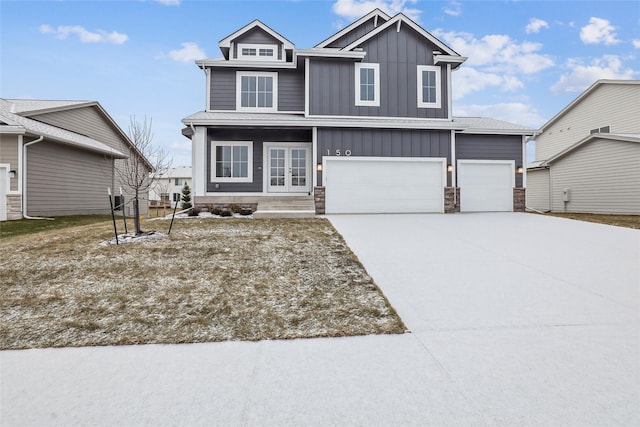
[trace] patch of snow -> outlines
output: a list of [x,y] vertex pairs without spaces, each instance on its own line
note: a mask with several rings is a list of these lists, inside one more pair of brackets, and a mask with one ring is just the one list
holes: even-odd
[[[183,219],[206,218],[211,218],[215,219],[220,218],[240,218],[253,219],[253,215],[243,215],[235,213],[231,216],[224,217],[219,215],[216,215],[206,211],[202,211],[196,216],[190,216],[186,213],[176,214],[174,219]],[[164,220],[171,220],[172,216],[171,214],[166,216],[149,219],[149,221]]]
[[101,246],[142,242],[160,238],[163,238],[167,236],[167,234],[154,231],[143,233],[137,236],[132,233],[118,235],[118,239],[114,238],[100,243]]

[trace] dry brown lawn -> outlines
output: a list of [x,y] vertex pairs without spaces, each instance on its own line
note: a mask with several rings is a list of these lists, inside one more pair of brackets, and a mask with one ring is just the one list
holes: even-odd
[[[191,218],[176,220],[170,236],[116,246],[100,244],[112,237],[112,224],[103,223],[43,232],[0,240],[0,349],[156,343],[175,343],[341,336],[405,332],[405,326],[341,237],[326,219],[268,220]],[[168,221],[144,221],[143,228],[166,232]]]
[[549,215],[571,219],[597,223],[617,226],[636,229],[640,229],[640,215],[626,215],[604,214],[578,213],[545,213],[545,215]]

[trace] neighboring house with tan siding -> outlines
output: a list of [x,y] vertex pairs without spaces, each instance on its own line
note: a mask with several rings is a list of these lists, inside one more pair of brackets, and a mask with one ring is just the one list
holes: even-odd
[[[81,214],[102,214],[110,212],[107,194],[108,187],[118,196],[121,188],[128,196],[127,188],[121,183],[116,170],[135,148],[128,137],[98,103],[93,101],[55,101],[0,99],[0,220],[20,219],[24,217],[59,216]],[[148,195],[144,193],[140,202],[141,215],[147,215]],[[147,162],[144,173],[148,173],[152,166]],[[133,214],[128,205],[127,214]]]
[[640,214],[640,80],[598,80],[541,128],[536,139],[536,161],[527,167],[527,208],[541,211],[616,214]]

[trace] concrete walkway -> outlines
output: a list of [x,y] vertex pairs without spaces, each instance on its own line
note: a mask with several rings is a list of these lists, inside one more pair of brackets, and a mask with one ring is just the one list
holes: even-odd
[[640,425],[640,332],[638,316],[640,276],[640,231],[524,214],[470,214],[464,215],[340,216],[330,218],[394,305],[412,333],[405,335],[278,341],[29,350],[0,352],[0,426],[39,425],[447,425],[573,425],[577,426]]

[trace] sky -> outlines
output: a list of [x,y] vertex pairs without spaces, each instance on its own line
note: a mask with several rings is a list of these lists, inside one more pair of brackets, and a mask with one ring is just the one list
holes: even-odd
[[[69,1],[0,0],[0,98],[98,101],[126,133],[132,120],[152,119],[153,143],[168,152],[174,166],[191,165],[191,141],[181,135],[181,119],[205,108],[205,74],[193,63],[196,59],[220,57],[219,41],[257,18],[294,43],[297,48],[312,47],[376,7],[391,15],[402,12],[469,60],[453,75],[453,113],[457,116],[484,116],[538,128],[555,115],[598,79],[640,79],[640,1],[519,1],[333,0],[221,1],[171,0]],[[528,161],[534,161],[532,144],[527,149]]]

